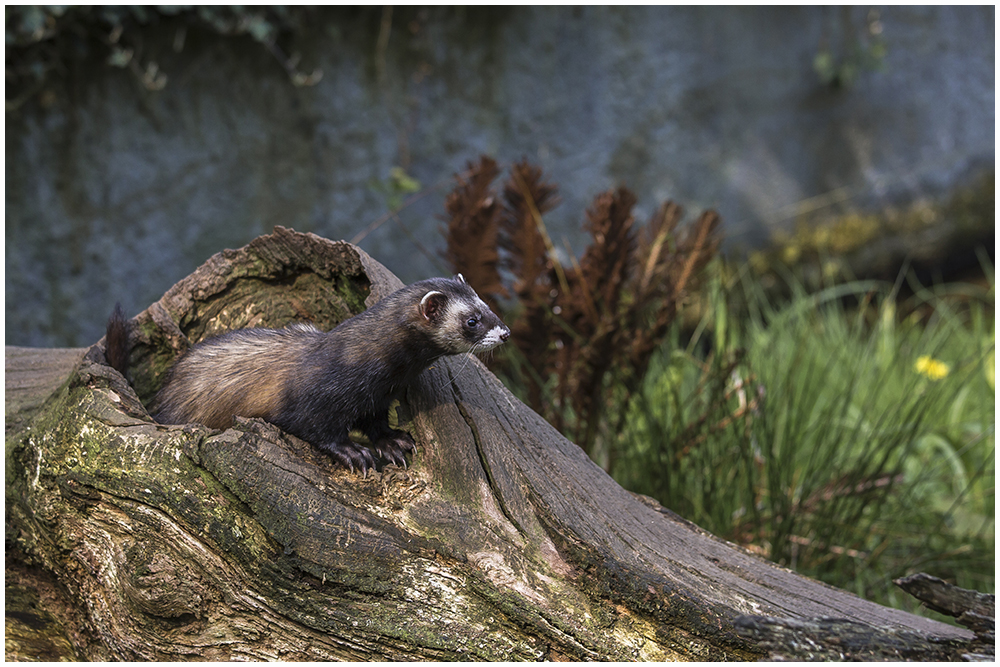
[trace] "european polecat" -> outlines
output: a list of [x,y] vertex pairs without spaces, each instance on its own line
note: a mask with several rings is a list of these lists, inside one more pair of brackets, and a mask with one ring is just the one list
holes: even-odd
[[[283,329],[250,328],[229,332],[206,340],[189,349],[170,370],[166,383],[154,400],[151,411],[158,422],[169,424],[196,422],[214,428],[229,428],[235,416],[263,418],[321,449],[353,471],[356,466],[364,473],[375,466],[375,456],[405,466],[405,454],[413,450],[414,442],[407,433],[390,428],[387,417],[391,402],[432,362],[447,355],[488,350],[509,339],[510,331],[459,274],[453,279],[435,278],[408,285],[326,333],[309,324],[295,324]],[[117,311],[108,321],[107,359],[119,360],[128,354],[115,347],[123,344],[124,315]],[[370,439],[370,447],[352,441],[347,434],[356,428]]]

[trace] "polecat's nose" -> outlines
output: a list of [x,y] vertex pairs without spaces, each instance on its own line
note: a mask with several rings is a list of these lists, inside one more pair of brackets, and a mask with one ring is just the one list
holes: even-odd
[[501,341],[506,341],[509,339],[510,335],[510,330],[505,328],[502,332],[499,337],[500,337]]

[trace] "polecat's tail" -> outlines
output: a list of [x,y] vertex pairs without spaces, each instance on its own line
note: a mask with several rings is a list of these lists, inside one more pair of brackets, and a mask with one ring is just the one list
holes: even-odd
[[127,374],[129,357],[128,336],[128,325],[125,313],[120,303],[117,303],[107,323],[105,342],[105,355],[109,365],[118,371],[124,376]]

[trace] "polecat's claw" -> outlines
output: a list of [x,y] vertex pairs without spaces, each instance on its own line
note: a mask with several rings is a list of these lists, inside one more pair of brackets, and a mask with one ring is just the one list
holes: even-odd
[[366,478],[369,469],[375,469],[375,460],[367,448],[359,447],[352,442],[344,443],[333,441],[322,444],[320,448],[327,453],[335,460],[353,473],[358,469]]
[[407,466],[406,457],[407,453],[412,453],[415,449],[413,439],[407,433],[396,430],[389,430],[385,435],[377,440],[374,445],[376,451],[380,457],[392,463],[405,469]]

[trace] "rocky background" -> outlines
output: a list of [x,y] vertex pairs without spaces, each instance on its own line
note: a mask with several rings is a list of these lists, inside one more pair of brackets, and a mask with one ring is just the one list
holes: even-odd
[[736,255],[784,238],[791,261],[806,246],[834,252],[869,251],[881,237],[891,257],[920,256],[943,262],[941,251],[994,243],[995,8],[983,7],[794,8],[704,7],[250,9],[146,10],[127,9],[13,10],[8,13],[5,209],[6,345],[83,346],[96,341],[116,300],[133,316],[219,249],[238,247],[278,225],[354,241],[406,281],[444,273],[440,217],[453,175],[484,152],[507,164],[526,156],[559,185],[563,204],[545,217],[556,246],[577,248],[584,211],[597,193],[622,183],[638,194],[641,220],[669,196],[693,214],[712,206],[723,216],[728,251]]

